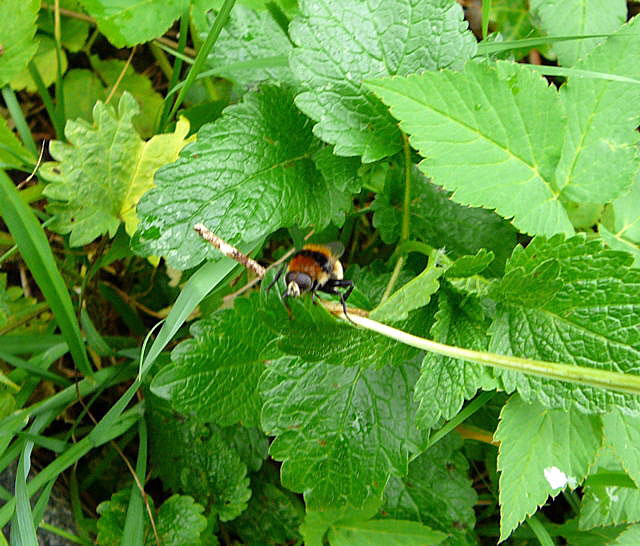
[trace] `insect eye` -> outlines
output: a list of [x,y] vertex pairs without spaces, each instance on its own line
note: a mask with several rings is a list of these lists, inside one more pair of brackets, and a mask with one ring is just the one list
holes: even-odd
[[309,275],[299,272],[289,272],[286,276],[285,281],[288,286],[292,281],[299,286],[300,292],[310,291],[312,286],[312,281]]

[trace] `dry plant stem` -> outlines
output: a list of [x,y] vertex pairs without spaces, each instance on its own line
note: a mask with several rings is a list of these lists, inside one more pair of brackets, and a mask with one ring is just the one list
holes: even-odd
[[226,256],[236,261],[248,269],[254,272],[260,278],[264,277],[266,269],[257,262],[245,254],[216,235],[202,224],[198,223],[193,228],[201,237],[210,243]]
[[105,101],[105,104],[109,104],[110,101],[119,86],[127,71],[131,63],[134,54],[137,46],[134,46],[131,51],[129,56],[118,77],[112,88],[109,93]]

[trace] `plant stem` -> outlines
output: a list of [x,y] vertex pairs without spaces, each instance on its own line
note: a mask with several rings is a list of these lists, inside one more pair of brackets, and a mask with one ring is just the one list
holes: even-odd
[[35,164],[35,160],[38,156],[38,150],[30,130],[20,106],[12,89],[9,85],[5,85],[1,90],[2,96],[24,145],[33,155],[33,161]]

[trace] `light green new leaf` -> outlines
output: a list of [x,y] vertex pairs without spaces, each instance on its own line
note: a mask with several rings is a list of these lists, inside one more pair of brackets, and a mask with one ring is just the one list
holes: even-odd
[[137,224],[135,208],[140,197],[153,186],[153,174],[161,166],[175,160],[184,144],[188,128],[187,121],[179,122],[175,133],[158,135],[146,142],[139,137],[132,125],[131,118],[138,113],[138,108],[132,96],[127,93],[122,96],[117,110],[100,102],[94,107],[94,126],[82,120],[68,122],[65,131],[69,144],[58,141],[52,142],[50,146],[51,155],[59,162],[45,164],[42,169],[45,177],[52,182],[43,190],[47,197],[62,202],[50,204],[50,208],[58,217],[50,227],[62,233],[71,233],[70,244],[74,246],[87,244],[106,232],[113,237],[120,223],[124,222],[128,233],[133,233]]
[[149,41],[164,34],[172,24],[184,11],[189,0],[80,0],[87,13],[96,19],[98,28],[116,48],[131,46]]
[[384,503],[380,510],[379,517],[417,521],[450,535],[450,544],[461,544],[474,543],[472,538],[475,521],[474,506],[478,499],[469,476],[469,463],[460,451],[463,443],[461,438],[456,432],[448,435],[410,463],[408,476],[401,479],[393,475],[386,486],[384,494]]
[[461,7],[453,0],[427,0],[415,3],[410,0],[369,0],[362,2],[346,2],[341,0],[301,1],[301,15],[292,21],[290,27],[291,38],[296,45],[290,60],[291,68],[305,90],[296,97],[296,105],[317,122],[313,132],[323,140],[334,145],[336,154],[345,156],[362,155],[362,162],[371,162],[393,154],[401,148],[400,132],[387,110],[362,84],[365,79],[397,74],[401,75],[442,68],[458,69],[475,53],[476,43],[464,20]]
[[[423,361],[421,375],[416,385],[415,396],[420,405],[417,416],[421,427],[429,428],[436,425],[440,418],[451,419],[460,411],[465,400],[472,398],[480,388],[488,390],[496,387],[491,371],[481,365],[428,352]],[[488,331],[488,322],[479,303],[470,296],[462,297],[446,291],[440,291],[438,299],[439,304],[435,323],[431,330],[432,339],[445,344],[486,352],[489,342]]]
[[[591,485],[587,483],[582,500],[579,518],[579,527],[582,529],[640,522],[640,489],[633,487],[624,487],[616,484],[606,485]],[[604,449],[600,454],[597,463],[592,470],[591,474],[600,473],[605,474],[617,473],[623,470],[618,456],[610,449]],[[625,458],[629,454],[624,454]]]
[[[214,70],[216,74],[244,86],[263,81],[294,83],[294,78],[289,68],[288,57],[292,49],[292,45],[286,34],[267,10],[256,11],[237,3],[232,11],[213,49],[207,58],[207,67]],[[216,16],[210,15],[205,26],[198,25],[199,17],[193,21],[204,40]]]
[[0,58],[0,87],[5,85],[26,68],[29,62],[38,49],[38,43],[33,39],[36,32],[36,19],[40,6],[40,2],[36,0],[4,0],[0,4],[0,20],[4,22],[0,27],[0,44],[2,48]]
[[414,424],[415,405],[412,400],[412,392],[417,374],[417,365],[399,363],[379,369],[329,365],[323,362],[307,363],[299,359],[282,358],[269,364],[261,380],[261,391],[265,401],[262,414],[262,426],[266,433],[277,437],[271,445],[270,453],[273,458],[283,461],[281,469],[282,484],[291,490],[303,493],[308,508],[316,509],[335,508],[346,505],[362,506],[369,497],[381,493],[391,473],[406,475],[409,455],[423,450],[426,437],[417,431]]
[[613,450],[624,469],[640,488],[640,417],[628,415],[618,411],[614,411],[602,417],[606,442]]
[[582,414],[574,409],[569,411],[549,410],[538,404],[528,404],[516,395],[503,407],[500,423],[495,434],[495,440],[500,441],[498,468],[500,472],[500,508],[501,514],[500,539],[504,541],[520,523],[546,501],[548,496],[556,497],[568,484],[572,489],[582,482],[595,459],[602,442],[602,426],[599,418]]
[[[507,265],[504,278],[493,287],[491,294],[499,302],[491,329],[490,351],[551,362],[560,362],[620,372],[636,373],[640,350],[640,270],[631,269],[632,257],[626,253],[603,249],[601,242],[580,236],[565,240],[559,235],[550,239],[537,237],[525,249],[517,247]],[[548,380],[510,371],[495,371],[507,391],[517,390],[528,401],[536,400],[548,408],[568,409],[573,406],[586,413],[602,413],[616,407],[640,411],[640,397],[565,382]]]
[[[573,77],[560,89],[560,97],[567,116],[566,134],[562,148],[562,153],[555,176],[558,188],[565,199],[582,203],[606,203],[620,195],[632,185],[640,165],[637,144],[640,138],[636,130],[640,120],[640,86],[608,80],[577,77]],[[636,17],[601,44],[593,49],[588,57],[574,65],[578,69],[612,74],[639,79],[640,73],[640,18]]]
[[418,522],[386,519],[354,523],[349,525],[337,525],[328,532],[329,543],[333,546],[403,546],[409,544],[416,546],[427,546],[439,544],[447,537],[444,533],[433,530]]
[[172,413],[164,402],[150,394],[148,414],[151,454],[154,471],[162,480],[164,485],[174,491],[190,495],[209,507],[224,521],[233,519],[243,512],[251,495],[246,464],[224,430],[212,424],[202,424]]
[[406,319],[410,311],[426,306],[429,302],[432,295],[438,291],[440,284],[438,280],[445,270],[437,266],[429,266],[422,272],[396,291],[380,305],[372,311],[370,315],[372,319],[383,322],[402,320]]
[[499,62],[495,66],[468,62],[464,72],[443,71],[371,81],[368,85],[390,108],[403,130],[410,135],[411,143],[425,159],[419,166],[434,182],[454,192],[452,198],[458,203],[495,209],[504,218],[513,217],[513,224],[525,233],[537,234],[574,233],[553,181],[553,177],[564,132],[564,123],[557,92],[542,77],[523,65]]
[[347,194],[338,190],[333,182],[325,179],[316,167],[313,157],[321,145],[312,135],[309,120],[295,108],[290,90],[264,85],[260,90],[246,94],[242,103],[229,107],[218,120],[201,128],[196,142],[186,148],[176,162],[160,170],[156,176],[156,187],[144,196],[137,209],[142,221],[132,243],[137,253],[165,256],[172,266],[181,269],[195,266],[208,257],[219,257],[219,252],[201,239],[193,230],[193,225],[200,221],[219,236],[233,244],[243,241],[254,241],[282,227],[314,225],[317,230],[332,221],[341,222],[350,203]]
[[[58,71],[55,40],[45,35],[39,35],[35,40],[38,46],[37,51],[32,60],[36,67],[46,87],[51,85],[56,79]],[[25,89],[32,94],[39,90],[27,67],[11,79],[10,83],[13,88],[17,90],[21,90]],[[61,52],[61,73],[65,72],[68,65],[67,58],[63,49]]]
[[633,254],[635,258],[634,264],[637,268],[640,264],[640,178],[638,178],[628,193],[615,200],[606,207],[603,217],[603,224],[599,226],[599,232],[605,243],[612,249],[625,251]]
[[[627,2],[623,0],[530,0],[530,9],[535,19],[539,20],[539,25],[544,32],[551,36],[563,36],[597,34],[605,34],[614,32],[625,22],[627,14]],[[579,60],[585,58],[588,54],[604,38],[595,38],[553,43],[553,51],[557,54],[559,63],[564,66],[572,66]]]
[[[172,351],[172,364],[164,368],[153,380],[151,388],[155,394],[167,399],[176,410],[184,414],[195,414],[198,419],[205,422],[211,421],[223,426],[241,422],[247,426],[259,424],[259,418],[262,401],[257,389],[258,381],[264,369],[263,361],[269,357],[268,347],[275,337],[263,324],[255,310],[256,298],[251,300],[241,299],[236,300],[234,309],[217,313],[192,325],[190,331],[193,338],[183,342]],[[277,350],[272,357],[278,357]]]

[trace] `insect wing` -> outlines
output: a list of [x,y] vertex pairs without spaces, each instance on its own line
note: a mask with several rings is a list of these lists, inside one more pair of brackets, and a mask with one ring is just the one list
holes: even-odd
[[342,256],[345,250],[345,246],[339,241],[327,243],[325,245],[330,251],[334,259],[338,259]]

